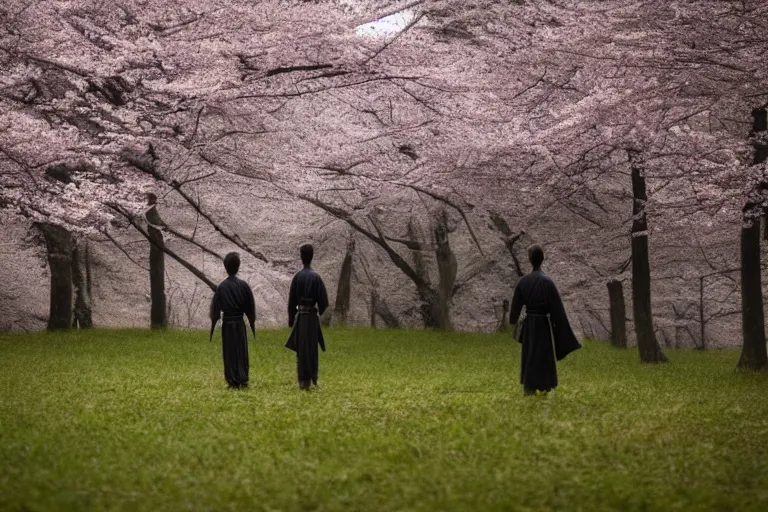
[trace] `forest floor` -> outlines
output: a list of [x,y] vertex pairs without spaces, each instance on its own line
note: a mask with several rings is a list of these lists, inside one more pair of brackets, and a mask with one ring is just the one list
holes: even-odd
[[561,386],[549,396],[523,397],[518,383],[519,347],[508,335],[333,329],[326,331],[328,353],[321,353],[319,388],[307,394],[296,387],[294,354],[283,347],[287,330],[262,331],[250,346],[251,384],[247,390],[229,391],[223,381],[220,336],[210,343],[201,331],[100,330],[59,334],[0,334],[0,511],[72,510],[350,510],[768,510],[768,374],[735,372],[738,351],[667,351],[670,364],[641,366],[635,350],[616,350],[602,342],[588,342],[559,365]]

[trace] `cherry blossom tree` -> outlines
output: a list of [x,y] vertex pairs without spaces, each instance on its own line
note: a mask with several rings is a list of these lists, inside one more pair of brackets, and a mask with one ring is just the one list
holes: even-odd
[[[9,71],[0,77],[0,156],[4,182],[0,202],[32,220],[54,222],[74,233],[92,233],[115,240],[118,226],[131,227],[153,247],[190,271],[204,288],[213,286],[213,279],[195,263],[191,251],[218,259],[228,246],[249,255],[263,280],[282,280],[286,238],[333,239],[345,248],[351,228],[357,235],[351,273],[334,272],[342,283],[351,275],[365,285],[352,292],[390,321],[415,303],[423,323],[451,327],[450,301],[486,293],[471,309],[489,308],[525,271],[522,243],[544,242],[552,272],[563,278],[566,301],[597,321],[606,280],[628,280],[632,264],[648,267],[649,284],[636,302],[648,301],[648,340],[668,325],[653,316],[683,315],[682,301],[696,294],[699,275],[735,266],[720,235],[740,222],[746,174],[752,175],[749,112],[766,101],[764,4],[757,0],[716,2],[538,1],[272,2],[128,1],[117,7],[85,0],[52,3],[11,0],[0,8],[0,62]],[[631,258],[632,151],[642,163],[648,198],[645,206],[649,250]],[[373,284],[392,282],[413,292],[407,305]],[[682,265],[676,245],[688,246],[700,239],[709,258],[695,253]],[[48,176],[45,170],[63,165],[74,170],[73,186]],[[338,286],[340,317],[348,293]],[[146,203],[149,192],[158,197],[153,209]],[[656,340],[652,358],[660,358]]]

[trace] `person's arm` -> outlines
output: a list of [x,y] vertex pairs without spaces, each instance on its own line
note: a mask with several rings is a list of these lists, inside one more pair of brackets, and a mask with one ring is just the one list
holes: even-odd
[[510,309],[510,315],[509,319],[510,327],[512,331],[514,337],[515,327],[518,321],[524,304],[523,303],[522,295],[520,291],[520,287],[516,285],[514,290],[513,297]]
[[254,337],[254,339],[256,335],[255,330],[255,321],[256,317],[255,304],[255,300],[252,291],[250,287],[247,283],[243,282],[245,287],[246,293],[246,302],[244,310],[249,322]]
[[211,327],[210,331],[209,342],[212,341],[212,337],[217,323],[220,318],[220,307],[218,301],[218,287],[211,301],[209,311],[209,317],[211,321]]
[[326,288],[322,279],[318,276],[319,283],[319,287],[317,303],[318,305],[318,311],[319,315],[323,315],[329,304],[327,292]]
[[293,276],[295,277],[292,279],[289,291],[288,310],[288,323],[289,327],[293,327],[298,303],[298,299],[296,296],[297,282],[297,276]]
[[556,358],[560,360],[565,357],[568,353],[581,347],[581,345],[571,327],[560,295],[554,283],[550,281],[548,288],[547,299],[548,306],[555,344]]

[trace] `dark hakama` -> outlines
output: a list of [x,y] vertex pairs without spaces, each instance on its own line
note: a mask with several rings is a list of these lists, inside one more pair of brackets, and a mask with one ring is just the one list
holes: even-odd
[[249,358],[246,326],[243,319],[244,313],[248,319],[252,331],[255,336],[255,304],[252,292],[247,283],[235,277],[229,277],[219,285],[212,301],[211,306],[212,336],[215,325],[222,313],[222,349],[224,368],[224,376],[228,385],[233,388],[247,387],[249,379]]
[[317,386],[319,366],[319,358],[318,347],[325,351],[325,345],[318,314],[322,315],[328,306],[328,300],[325,286],[319,275],[310,268],[305,268],[294,276],[290,287],[288,308],[289,326],[293,328],[285,347],[296,352],[297,368],[297,376],[300,387],[308,390],[310,382]]
[[519,280],[515,288],[510,314],[510,324],[517,324],[523,305],[527,310],[518,338],[522,346],[520,381],[526,391],[550,391],[558,385],[556,362],[562,359],[571,352],[581,347],[569,323],[558,291],[553,281],[543,271],[535,270]]

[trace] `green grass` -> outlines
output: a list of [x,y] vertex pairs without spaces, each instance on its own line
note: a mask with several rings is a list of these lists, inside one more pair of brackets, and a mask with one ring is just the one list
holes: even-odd
[[89,333],[0,335],[0,511],[72,510],[582,510],[768,510],[768,374],[735,373],[737,351],[669,352],[671,363],[660,366],[641,366],[634,350],[622,351],[593,341],[560,364],[560,388],[548,397],[523,397],[518,383],[519,346],[504,335],[353,330],[327,330],[328,353],[321,354],[320,389],[307,394],[296,389],[294,354],[281,347],[288,331],[262,331],[251,345],[251,388],[234,392],[225,388],[219,342],[209,343],[203,332],[94,331]]

